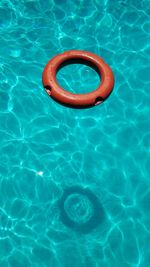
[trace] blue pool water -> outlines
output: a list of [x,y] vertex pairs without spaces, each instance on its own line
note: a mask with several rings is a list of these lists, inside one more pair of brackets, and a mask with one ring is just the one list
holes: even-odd
[[[0,267],[107,267],[150,267],[150,119],[150,96],[149,92],[150,84],[150,19],[150,0],[88,0],[46,0],[0,0],[0,71],[1,75],[0,84]],[[81,49],[93,52],[101,56],[112,67],[115,77],[115,86],[112,94],[103,104],[93,108],[81,110],[66,108],[53,101],[45,92],[42,85],[41,77],[44,66],[51,57],[69,49]],[[66,71],[62,69],[58,74],[58,79],[67,89],[85,92],[97,87],[98,78],[94,72],[85,66],[68,66]]]

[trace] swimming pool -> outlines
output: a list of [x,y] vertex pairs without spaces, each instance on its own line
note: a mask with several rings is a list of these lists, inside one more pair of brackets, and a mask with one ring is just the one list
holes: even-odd
[[[150,53],[149,41],[150,35],[150,0],[108,1],[91,0],[87,1],[55,0],[56,1],[32,0],[1,0],[0,7],[0,66],[1,70],[0,103],[0,233],[0,266],[53,267],[129,267],[134,266],[145,267],[150,266],[150,213],[149,209],[150,201],[150,159],[149,155],[150,139],[150,126],[149,115],[150,97],[149,93]],[[111,66],[115,75],[115,87],[111,95],[103,104],[90,109],[80,110],[63,107],[49,98],[42,87],[41,77],[44,66],[50,58],[57,54],[70,49],[78,49],[90,51],[99,55]],[[69,90],[76,87],[78,91],[90,91],[92,87],[97,85],[99,79],[92,70],[82,66],[68,66],[66,72],[58,73],[58,79]]]

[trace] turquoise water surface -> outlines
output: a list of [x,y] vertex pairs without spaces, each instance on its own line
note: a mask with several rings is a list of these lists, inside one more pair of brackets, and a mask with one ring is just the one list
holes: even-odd
[[[0,0],[0,7],[0,127],[0,267],[150,267],[150,105],[150,4],[149,0],[53,0]],[[69,49],[80,49],[90,51],[99,55],[112,67],[115,77],[115,87],[109,98],[101,105],[88,109],[73,109],[62,106],[51,99],[44,91],[41,80],[43,68],[50,58]],[[87,66],[77,65],[70,65],[59,71],[57,78],[62,86],[71,91],[84,93],[95,89],[99,82],[99,78],[95,72]]]

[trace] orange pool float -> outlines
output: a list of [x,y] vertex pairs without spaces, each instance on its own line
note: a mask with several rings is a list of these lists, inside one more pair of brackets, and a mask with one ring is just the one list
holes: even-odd
[[[43,84],[46,91],[50,97],[62,104],[68,106],[76,108],[83,108],[97,105],[103,102],[110,94],[113,89],[114,85],[114,76],[112,71],[110,67],[104,62],[102,58],[90,52],[78,50],[71,50],[66,52],[65,52],[54,57],[48,62],[44,69],[42,77]],[[91,92],[83,94],[77,94],[69,92],[63,89],[58,83],[56,79],[56,74],[59,68],[64,64],[70,64],[71,60],[81,60],[81,62],[89,64],[95,69],[97,69],[101,79],[100,86],[99,84],[98,88]]]

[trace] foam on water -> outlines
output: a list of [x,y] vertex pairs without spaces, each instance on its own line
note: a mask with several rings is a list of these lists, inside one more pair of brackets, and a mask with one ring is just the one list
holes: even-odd
[[[149,114],[150,108],[149,81],[150,65],[150,49],[149,45],[150,35],[150,4],[149,0],[110,1],[106,0],[73,1],[69,0],[32,0],[1,0],[0,5],[0,109],[0,267],[24,267],[37,266],[68,267],[114,267],[150,267],[150,261],[150,159],[149,155],[150,139],[150,123]],[[83,49],[100,55],[111,67],[115,75],[115,87],[113,92],[106,102],[92,109],[78,110],[66,108],[60,105],[47,96],[42,86],[41,77],[44,66],[51,57],[69,49]],[[68,89],[89,91],[96,87],[97,79],[94,72],[80,65],[73,72],[70,68],[59,73],[59,78]],[[99,215],[92,218],[97,210]],[[67,225],[69,217],[72,224]],[[66,196],[65,202],[59,202]],[[81,87],[85,82],[87,87]]]

